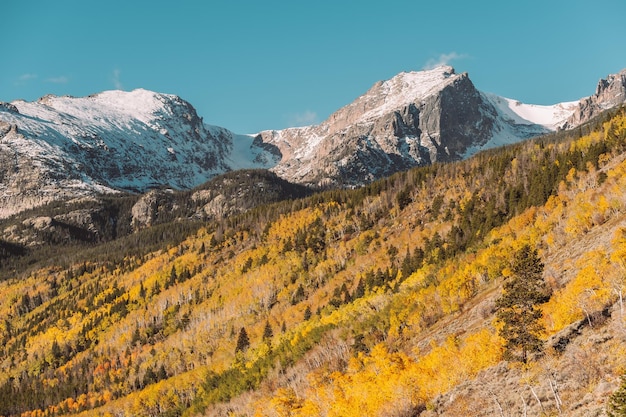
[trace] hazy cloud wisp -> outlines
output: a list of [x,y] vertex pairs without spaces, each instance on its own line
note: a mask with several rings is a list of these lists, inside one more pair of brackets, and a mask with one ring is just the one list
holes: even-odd
[[432,58],[427,61],[423,68],[425,70],[430,70],[440,66],[449,65],[453,61],[467,58],[467,55],[463,54],[459,54],[453,51],[449,53],[440,55],[436,58]]
[[31,73],[26,73],[21,75],[20,75],[15,82],[15,85],[23,85],[27,83],[32,80],[36,79],[39,77],[35,74]]

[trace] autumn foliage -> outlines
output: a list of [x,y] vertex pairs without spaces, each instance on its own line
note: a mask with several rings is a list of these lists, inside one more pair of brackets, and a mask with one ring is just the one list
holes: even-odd
[[[206,222],[161,246],[154,230],[138,231],[134,238],[150,240],[149,250],[124,254],[115,241],[98,245],[97,251],[111,255],[107,261],[93,255],[93,248],[77,249],[62,259],[31,265],[20,271],[4,268],[0,289],[0,416],[115,415],[380,416],[417,415],[436,406],[436,398],[503,361],[508,346],[495,319],[496,301],[504,284],[520,273],[514,254],[532,247],[545,268],[536,270],[550,290],[533,303],[533,319],[539,324],[532,334],[541,342],[581,319],[593,325],[608,307],[623,303],[626,272],[626,161],[626,116],[622,110],[586,127],[483,153],[463,162],[417,168],[355,190],[329,190],[304,198],[261,206],[218,222]],[[160,237],[166,236],[167,227],[159,225]]]

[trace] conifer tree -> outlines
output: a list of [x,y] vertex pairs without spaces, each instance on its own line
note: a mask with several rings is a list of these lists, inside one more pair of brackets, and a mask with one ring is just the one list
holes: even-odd
[[273,336],[273,331],[269,321],[266,321],[265,327],[264,328],[263,335],[262,339],[265,341],[269,341]]
[[165,379],[167,379],[167,373],[164,365],[162,363],[157,373],[156,380],[159,381]]
[[167,281],[166,279],[165,287],[166,289],[175,284],[178,279],[178,277],[176,271],[175,266],[172,266],[170,273],[169,279]]
[[543,328],[541,321],[542,312],[537,306],[546,300],[547,291],[543,277],[543,264],[538,256],[536,249],[531,249],[529,245],[525,245],[515,253],[512,268],[512,276],[503,284],[503,293],[496,303],[498,320],[503,324],[499,334],[505,339],[505,359],[527,363],[530,353],[542,351],[543,343],[540,338]]
[[250,343],[249,338],[247,332],[244,327],[242,327],[238,335],[235,352],[243,352],[249,347]]
[[363,297],[365,294],[365,284],[364,284],[362,279],[359,279],[357,286],[352,297],[353,299],[357,299]]

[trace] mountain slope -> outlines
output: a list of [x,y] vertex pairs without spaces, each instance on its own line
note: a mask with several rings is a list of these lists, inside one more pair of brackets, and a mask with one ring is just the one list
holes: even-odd
[[[253,212],[210,223],[176,240],[167,239],[184,221],[145,229],[137,234],[157,248],[147,253],[128,253],[111,241],[91,249],[77,250],[52,265],[13,272],[0,284],[0,362],[0,415],[165,415],[320,416],[383,415],[390,416],[498,414],[498,404],[508,413],[601,415],[607,397],[615,388],[623,367],[623,317],[619,313],[619,292],[624,290],[623,258],[626,251],[626,114],[623,109],[604,116],[578,132],[564,132],[475,155],[467,160],[413,169],[353,190],[332,190],[303,199],[258,207]],[[494,324],[495,300],[509,273],[513,253],[525,243],[537,248],[545,265],[544,278],[552,290],[551,299],[542,305],[546,352],[524,368],[502,361],[502,341]],[[562,402],[551,393],[555,386]]]
[[6,219],[0,219],[0,280],[7,278],[9,271],[27,270],[34,264],[54,262],[66,253],[72,253],[85,247],[96,247],[110,241],[116,241],[125,248],[124,256],[134,253],[146,253],[155,248],[155,242],[145,243],[152,238],[144,236],[161,233],[164,228],[168,229],[167,236],[160,237],[159,242],[173,241],[196,230],[207,222],[221,223],[230,217],[249,211],[253,212],[256,207],[275,202],[305,197],[312,192],[305,187],[289,183],[266,170],[239,170],[220,175],[192,190],[176,191],[171,189],[153,190],[142,195],[124,193],[108,194],[60,203],[53,203],[22,212]]
[[595,93],[589,97],[581,99],[575,111],[564,125],[564,128],[572,128],[591,119],[606,110],[620,105],[626,101],[626,68],[616,74],[609,74],[606,79],[599,80]]

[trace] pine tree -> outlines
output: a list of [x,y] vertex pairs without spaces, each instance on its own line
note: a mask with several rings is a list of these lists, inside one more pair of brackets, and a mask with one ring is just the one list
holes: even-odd
[[537,250],[531,249],[529,245],[524,245],[519,251],[515,253],[512,268],[512,275],[503,285],[503,294],[496,302],[498,320],[503,324],[499,334],[505,339],[505,359],[526,362],[530,353],[542,351],[543,343],[540,338],[543,328],[541,321],[542,312],[537,306],[546,300],[547,291],[543,277],[543,270],[544,266],[537,254]]
[[267,321],[264,328],[262,339],[267,342],[268,341],[273,337],[273,331],[269,321]]
[[165,287],[166,289],[170,287],[171,286],[175,285],[175,284],[178,279],[178,278],[175,267],[176,266],[172,266],[170,273],[169,279],[166,280]]
[[312,315],[312,314],[311,310],[309,306],[307,306],[304,312],[303,319],[306,321],[310,319]]
[[357,286],[352,297],[354,299],[362,298],[365,294],[365,284],[364,284],[362,279],[359,279]]
[[626,417],[626,374],[621,379],[621,384],[617,391],[616,391],[610,396],[608,405],[607,410],[607,415],[610,417]]
[[238,335],[235,352],[243,352],[249,347],[250,343],[249,338],[247,332],[244,327],[242,327]]

